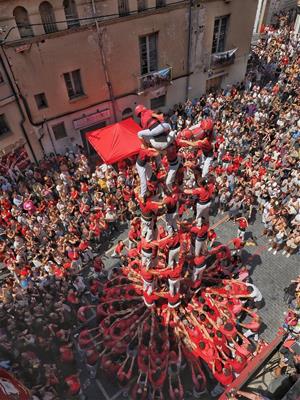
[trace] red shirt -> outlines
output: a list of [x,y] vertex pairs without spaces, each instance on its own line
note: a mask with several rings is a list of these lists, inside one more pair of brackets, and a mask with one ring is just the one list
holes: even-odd
[[191,228],[191,232],[196,234],[197,235],[197,239],[201,240],[205,240],[207,237],[207,233],[209,228],[209,224],[202,224],[201,227],[195,226]]
[[76,395],[80,390],[80,382],[77,376],[76,375],[72,375],[65,378],[65,382],[68,384],[70,392],[72,395]]
[[239,227],[241,230],[245,230],[248,226],[247,220],[244,218],[242,218],[238,220]]
[[153,112],[151,109],[147,109],[141,113],[141,125],[143,129],[147,129],[157,120],[152,117]]
[[148,199],[145,203],[139,202],[140,207],[142,214],[146,215],[148,213],[152,212],[156,212],[158,210],[159,206],[154,202],[150,199]]
[[69,363],[74,361],[74,355],[71,349],[67,346],[61,346],[59,350],[60,350],[61,358],[62,361],[66,363]]
[[208,185],[207,187],[203,187],[203,186],[192,190],[192,194],[198,196],[198,200],[202,203],[208,203],[211,199],[214,190],[214,186],[212,185]]

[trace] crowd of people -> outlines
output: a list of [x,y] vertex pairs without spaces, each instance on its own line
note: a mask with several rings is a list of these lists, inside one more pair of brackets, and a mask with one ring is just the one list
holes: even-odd
[[[259,212],[274,255],[279,251],[289,257],[299,251],[300,238],[299,157],[300,132],[298,87],[300,78],[299,41],[283,17],[278,30],[268,29],[253,51],[250,70],[244,82],[178,105],[167,115],[156,114],[142,106],[137,111],[143,129],[140,133],[141,149],[137,159],[119,162],[116,168],[101,164],[92,172],[82,149],[78,147],[61,156],[51,155],[25,171],[13,171],[9,177],[0,177],[0,264],[9,274],[1,286],[0,331],[0,366],[12,371],[30,388],[36,399],[50,400],[70,396],[83,398],[79,367],[84,359],[93,379],[101,368],[110,376],[116,376],[125,388],[134,376],[138,377],[129,394],[134,399],[163,398],[163,387],[171,399],[183,399],[182,371],[189,366],[195,397],[209,389],[215,397],[238,375],[252,356],[261,350],[263,343],[258,337],[261,321],[256,310],[262,299],[261,293],[249,280],[249,271],[241,265],[240,252],[246,242],[246,228]],[[112,255],[120,258],[121,270],[114,270],[108,278],[99,255],[101,244],[117,232],[121,222],[129,223],[129,246],[120,240]],[[237,225],[237,234],[227,245],[218,245],[216,235],[210,224],[210,213],[225,212]],[[83,326],[77,339],[78,324]]]

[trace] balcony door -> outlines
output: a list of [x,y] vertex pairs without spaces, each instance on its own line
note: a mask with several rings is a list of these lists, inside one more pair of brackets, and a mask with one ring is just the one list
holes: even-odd
[[158,32],[152,34],[140,37],[139,39],[140,55],[141,71],[141,75],[145,75],[158,70],[158,53],[157,49],[158,37]]

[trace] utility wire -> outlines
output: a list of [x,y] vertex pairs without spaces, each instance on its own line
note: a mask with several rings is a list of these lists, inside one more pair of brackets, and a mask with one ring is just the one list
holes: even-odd
[[186,0],[180,0],[178,1],[166,4],[166,6],[160,7],[149,7],[142,11],[135,10],[129,11],[125,14],[124,15],[120,15],[120,13],[109,14],[105,15],[97,15],[90,17],[73,18],[62,20],[56,21],[58,20],[54,20],[51,22],[38,23],[30,24],[20,24],[13,27],[28,27],[41,26],[57,24],[63,24],[72,22],[83,21],[95,21],[99,19],[118,17],[119,18],[123,18],[127,16],[136,15],[142,15],[140,14],[145,13],[148,11],[163,9],[167,8],[169,6],[186,3]]

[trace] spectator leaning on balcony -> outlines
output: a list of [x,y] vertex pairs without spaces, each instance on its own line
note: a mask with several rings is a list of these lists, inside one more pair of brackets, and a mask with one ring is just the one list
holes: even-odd
[[143,140],[154,148],[158,150],[165,150],[174,139],[175,137],[175,131],[172,131],[170,124],[164,121],[163,115],[156,114],[151,110],[142,105],[137,105],[135,109],[135,114],[141,121],[141,127],[144,129],[138,132],[139,138]]

